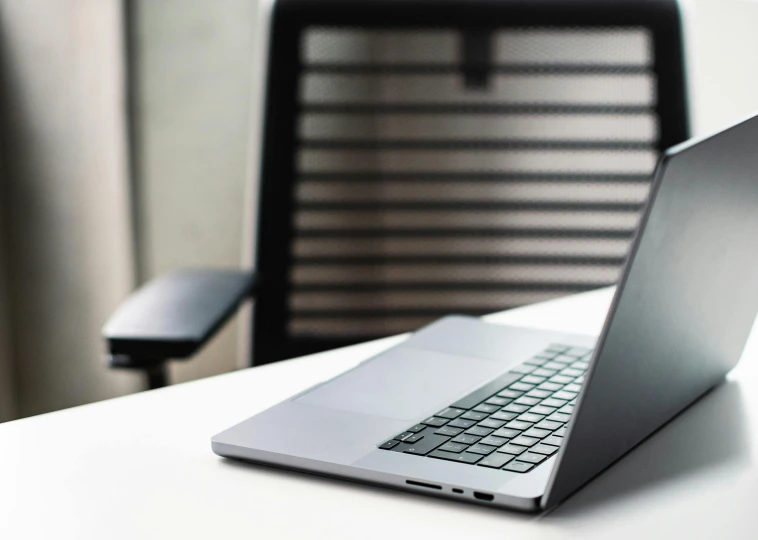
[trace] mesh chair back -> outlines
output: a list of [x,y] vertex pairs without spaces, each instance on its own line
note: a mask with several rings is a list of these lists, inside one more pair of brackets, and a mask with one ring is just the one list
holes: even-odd
[[641,1],[416,1],[284,1],[274,9],[263,169],[258,267],[265,285],[257,303],[254,354],[259,363],[413,329],[448,313],[483,314],[615,283],[637,223],[660,151],[687,138],[680,16],[674,3]]

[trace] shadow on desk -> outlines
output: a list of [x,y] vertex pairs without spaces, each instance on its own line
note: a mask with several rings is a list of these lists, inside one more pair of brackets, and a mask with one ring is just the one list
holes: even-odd
[[746,411],[739,382],[728,381],[709,392],[647,440],[542,519],[559,525],[561,521],[585,518],[587,513],[601,512],[605,506],[619,503],[627,498],[640,496],[648,490],[654,490],[712,470],[748,463],[750,459],[751,443],[746,417]]

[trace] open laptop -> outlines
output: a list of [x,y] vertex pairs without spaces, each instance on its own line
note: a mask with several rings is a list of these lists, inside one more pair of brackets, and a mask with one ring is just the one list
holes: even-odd
[[458,316],[446,317],[414,333],[408,340],[337,377],[289,399],[213,437],[212,448],[219,455],[505,508],[536,511],[559,503],[720,382],[739,359],[758,310],[758,117],[753,117],[717,134],[669,149],[659,162],[647,206],[600,337],[549,332],[486,323],[478,319]]

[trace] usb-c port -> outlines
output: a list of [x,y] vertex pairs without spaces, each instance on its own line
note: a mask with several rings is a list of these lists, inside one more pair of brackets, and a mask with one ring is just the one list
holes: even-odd
[[478,492],[474,492],[474,497],[477,499],[487,501],[493,501],[494,499],[494,495],[486,493]]

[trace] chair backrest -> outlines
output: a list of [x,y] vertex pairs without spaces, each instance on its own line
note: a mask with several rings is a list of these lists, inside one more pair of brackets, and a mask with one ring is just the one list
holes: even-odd
[[256,365],[412,329],[448,313],[483,314],[614,283],[634,232],[659,152],[688,137],[681,17],[676,2],[641,0],[358,0],[278,0],[272,16],[262,161],[257,264],[263,282],[254,313],[253,354]]

